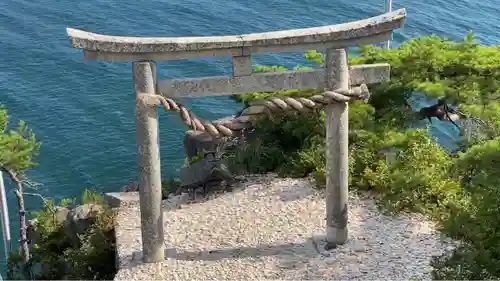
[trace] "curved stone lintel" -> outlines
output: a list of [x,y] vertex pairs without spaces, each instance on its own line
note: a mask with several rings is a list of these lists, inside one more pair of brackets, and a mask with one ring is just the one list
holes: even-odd
[[[319,45],[339,41],[351,41],[390,32],[402,26],[406,16],[405,8],[362,20],[334,25],[301,29],[239,35],[221,36],[186,37],[132,37],[101,35],[71,28],[67,28],[67,33],[73,47],[82,49],[91,53],[124,53],[129,54],[133,53],[198,52],[215,52],[219,55],[246,55],[244,49],[250,47],[260,48],[257,52],[267,52],[261,48],[283,47],[298,45]],[[240,48],[241,54],[235,51]]]

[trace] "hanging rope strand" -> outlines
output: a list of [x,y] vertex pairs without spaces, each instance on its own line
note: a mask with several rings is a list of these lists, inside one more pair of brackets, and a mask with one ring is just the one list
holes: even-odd
[[324,93],[308,97],[301,97],[297,98],[272,96],[260,101],[253,102],[237,116],[234,121],[229,123],[213,122],[208,122],[199,118],[181,103],[177,102],[171,98],[164,97],[162,93],[158,91],[158,85],[156,85],[156,95],[139,95],[137,102],[141,103],[145,106],[155,106],[160,105],[167,111],[173,111],[178,112],[182,120],[187,126],[193,130],[206,132],[215,138],[226,137],[233,136],[235,132],[239,131],[249,126],[248,122],[253,116],[265,113],[282,113],[288,111],[295,111],[302,112],[325,107],[329,104],[339,102],[349,102],[357,100],[365,100],[369,98],[370,94],[366,85],[361,86],[346,90],[326,91]]

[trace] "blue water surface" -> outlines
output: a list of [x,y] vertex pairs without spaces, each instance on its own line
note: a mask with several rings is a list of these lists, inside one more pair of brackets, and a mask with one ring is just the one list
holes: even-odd
[[[215,1],[195,0],[156,0],[152,1],[112,0],[63,1],[55,0],[1,0],[0,8],[0,102],[8,108],[13,126],[22,118],[31,126],[42,144],[41,154],[37,159],[39,166],[29,172],[30,179],[42,184],[37,192],[54,199],[80,196],[83,189],[92,187],[101,192],[117,191],[122,185],[137,178],[134,112],[134,95],[131,82],[131,63],[92,62],[85,65],[81,51],[71,48],[64,28],[72,27],[98,33],[118,35],[181,36],[236,34],[318,26],[345,22],[377,15],[384,11],[384,1],[270,0],[219,0]],[[394,34],[395,45],[418,35],[437,34],[459,39],[472,29],[480,42],[486,44],[498,44],[500,40],[500,0],[458,0],[454,1],[434,0],[395,0],[394,9],[406,6],[408,15],[405,26]],[[175,175],[184,160],[182,140],[186,128],[174,113],[160,113],[162,177]],[[230,62],[228,58],[216,58],[207,60],[173,61],[159,64],[160,79],[230,74]],[[183,101],[202,118],[215,119],[232,114],[241,107],[225,96]],[[292,67],[305,62],[300,54],[258,56],[256,62],[264,64],[281,64]],[[442,143],[451,143],[458,133],[449,124],[437,124],[432,131]],[[17,240],[18,225],[14,193],[9,191],[8,197],[13,237]],[[27,210],[37,210],[41,204],[40,198],[27,196]]]

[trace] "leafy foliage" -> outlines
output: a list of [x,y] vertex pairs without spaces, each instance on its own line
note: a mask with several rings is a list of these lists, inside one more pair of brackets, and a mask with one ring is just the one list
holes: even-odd
[[31,130],[26,125],[24,121],[20,121],[18,128],[14,130],[8,130],[8,113],[5,107],[0,104],[0,167],[16,172],[22,172],[26,169],[34,166],[33,157],[37,155],[39,150],[40,144],[36,140],[35,136]]
[[[30,255],[24,255],[29,261],[27,265],[22,254],[22,249],[11,252],[8,261],[8,279],[27,279],[26,271],[27,267],[36,276],[29,276],[38,279],[112,279],[116,270],[115,263],[114,211],[106,207],[93,219],[89,228],[81,235],[77,236],[78,242],[74,244],[64,226],[56,217],[56,207],[53,201],[45,201],[44,209],[32,215],[37,221],[37,242],[29,248]],[[31,130],[21,120],[17,129],[8,130],[8,111],[0,104],[0,169],[10,172],[16,177],[17,190],[22,199],[22,189],[25,169],[35,166],[34,158],[39,152],[40,144]],[[97,204],[104,206],[103,200],[96,192],[87,190],[83,194],[81,201],[84,204]],[[73,205],[76,201],[67,199],[61,201],[59,206]],[[20,210],[20,215],[24,217],[24,210]]]
[[[358,102],[350,105],[349,114],[350,185],[357,188],[375,190],[381,194],[381,204],[388,211],[412,210],[423,213],[436,219],[447,234],[464,241],[464,245],[451,254],[437,258],[434,262],[434,279],[500,279],[500,214],[497,209],[500,204],[500,174],[497,169],[500,158],[500,140],[498,136],[500,121],[500,46],[481,46],[474,41],[473,34],[468,34],[463,41],[452,41],[436,36],[427,36],[407,41],[397,48],[387,50],[371,46],[362,47],[359,56],[349,58],[350,64],[390,63],[391,67],[391,81],[370,87],[372,97],[368,103]],[[282,116],[267,116],[258,121],[253,134],[259,136],[249,139],[248,144],[230,157],[233,169],[257,173],[276,171],[283,175],[300,177],[311,174],[317,179],[318,187],[324,185],[325,162],[324,153],[324,113],[320,111]],[[465,116],[474,116],[482,120],[471,125],[464,121],[461,126],[476,126],[475,134],[469,139],[456,141],[461,145],[461,152],[450,152],[441,146],[429,134],[427,129],[415,129],[418,122],[408,101],[417,92],[430,100],[444,96]],[[310,96],[319,90],[304,91],[287,91],[272,93],[253,93],[233,97],[237,100],[248,105],[253,101],[270,96]],[[306,59],[318,65],[323,64],[323,55],[315,51],[310,51],[305,54]],[[259,71],[285,71],[284,67],[270,67],[258,66]]]
[[164,199],[168,198],[169,195],[176,192],[177,190],[180,186],[180,180],[177,178],[169,178],[171,179],[164,180],[163,179],[161,184],[162,188],[162,198]]
[[8,130],[8,114],[6,109],[0,103],[0,171],[4,171],[9,178],[15,185],[14,191],[18,205],[20,228],[19,250],[21,259],[20,268],[23,272],[25,278],[31,278],[32,275],[29,269],[29,262],[30,252],[26,237],[26,221],[24,203],[24,191],[25,178],[24,173],[26,169],[33,167],[35,163],[33,159],[38,153],[40,144],[36,140],[35,136],[31,130],[25,125],[24,121],[20,120],[18,129],[12,130]]
[[[76,200],[72,199],[64,199],[57,205],[51,201],[46,201],[43,210],[33,213],[33,218],[37,220],[36,243],[32,247],[31,266],[37,280],[70,280],[83,279],[90,280],[112,280],[116,271],[115,260],[115,245],[114,224],[116,213],[105,205],[101,196],[93,190],[85,190],[81,200],[81,204],[97,204],[104,207],[91,222],[83,234],[78,235],[76,244],[64,224],[58,219],[56,209],[60,207],[75,206]],[[8,279],[24,279],[20,272],[18,252],[13,252],[9,259]]]

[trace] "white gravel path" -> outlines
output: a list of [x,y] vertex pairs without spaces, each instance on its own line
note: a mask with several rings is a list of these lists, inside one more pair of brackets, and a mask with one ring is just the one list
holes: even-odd
[[284,179],[268,175],[264,176],[250,176],[248,181],[243,184],[244,189],[222,195],[204,202],[182,205],[180,209],[176,203],[165,201],[165,227],[166,261],[158,264],[141,264],[139,213],[137,208],[123,209],[118,216],[117,238],[120,269],[114,280],[140,280],[153,279],[176,280],[228,280],[287,279],[386,280],[431,279],[429,263],[433,256],[453,249],[453,242],[442,238],[435,230],[434,225],[420,216],[407,214],[394,217],[382,215],[377,209],[372,198],[367,195],[350,194],[349,222],[350,240],[347,244],[328,252],[323,251],[323,235],[325,231],[325,200],[322,192],[314,190],[310,181],[303,179]]

